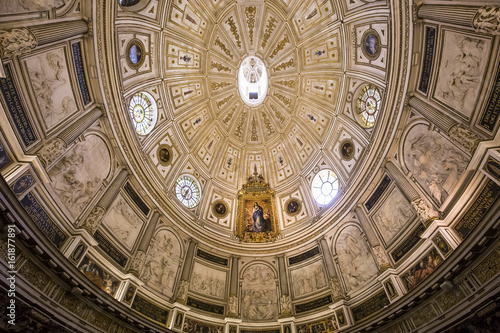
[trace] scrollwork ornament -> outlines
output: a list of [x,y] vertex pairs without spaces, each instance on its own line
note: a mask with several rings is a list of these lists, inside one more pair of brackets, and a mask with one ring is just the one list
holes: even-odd
[[421,220],[426,226],[429,224],[434,220],[438,219],[439,217],[439,213],[430,205],[424,200],[420,198],[416,198],[418,199],[413,200],[411,204],[416,211],[418,215]]
[[378,263],[380,268],[379,269],[381,273],[390,267],[390,264],[386,254],[381,246],[376,246],[372,248],[376,258],[377,262]]
[[481,138],[471,131],[460,124],[457,124],[450,129],[448,133],[451,139],[455,142],[459,144],[468,150],[472,153],[477,146]]
[[67,145],[61,138],[56,137],[43,146],[38,153],[39,158],[46,167],[50,166],[53,162],[65,152]]
[[14,28],[16,29],[6,30],[0,29],[0,54],[4,59],[13,57],[19,55],[25,54],[31,52],[38,44],[36,38],[32,32],[27,28]]
[[329,280],[329,285],[334,298],[334,301],[336,301],[340,299],[343,299],[343,293],[338,280],[338,277],[331,277]]
[[100,223],[103,218],[106,211],[103,207],[95,206],[87,218],[80,227],[88,231],[90,235],[93,235],[96,231]]
[[280,300],[280,307],[281,317],[290,317],[291,315],[291,303],[290,296],[288,295],[281,295]]
[[478,10],[473,19],[473,27],[477,33],[478,32],[494,35],[500,35],[500,7],[492,6],[483,6]]
[[185,304],[187,300],[188,289],[189,287],[189,282],[185,280],[181,280],[180,283],[178,292],[177,301],[178,302],[182,304]]
[[131,265],[130,272],[131,273],[136,276],[139,277],[139,273],[144,264],[146,256],[146,253],[143,251],[137,251],[137,252]]
[[229,307],[229,316],[234,318],[237,317],[238,313],[238,297],[233,295],[229,297],[229,303],[228,301]]

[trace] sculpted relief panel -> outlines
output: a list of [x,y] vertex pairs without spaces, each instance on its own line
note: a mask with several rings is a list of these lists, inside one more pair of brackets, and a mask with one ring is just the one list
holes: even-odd
[[243,274],[243,280],[241,286],[241,315],[243,320],[276,320],[278,315],[277,294],[276,284],[273,271],[267,266],[263,264],[256,264],[247,268]]
[[336,252],[338,256],[338,260],[347,289],[351,291],[364,285],[370,281],[374,277],[378,274],[378,268],[364,240],[359,229],[353,226],[349,226],[342,231],[338,238],[335,246]]
[[210,296],[221,298],[224,298],[225,294],[226,282],[226,277],[227,273],[223,271],[218,270],[205,265],[195,261],[191,280],[190,287],[193,291],[201,293],[205,295]]
[[295,270],[290,271],[291,277],[292,287],[294,298],[296,298],[316,292],[328,286],[322,261],[320,260],[308,265]]
[[118,238],[122,242],[130,249],[132,248],[140,232],[143,222],[136,212],[131,207],[125,200],[121,194],[119,194],[112,205],[103,221],[103,223],[107,226],[114,236]]
[[406,166],[413,175],[416,180],[434,201],[440,206],[454,189],[467,166],[469,158],[451,143],[442,136],[436,132],[429,130],[427,125],[423,124],[418,124],[409,131],[406,137],[404,145],[404,157]]
[[68,117],[68,116],[77,111],[77,108],[72,89],[65,58],[65,52],[63,47],[29,58],[26,63],[32,85],[43,121],[45,125],[46,129],[50,129]]
[[392,191],[372,216],[372,218],[376,225],[386,244],[388,244],[399,232],[406,225],[415,217],[415,213],[412,207],[408,201],[397,187],[394,187]]
[[179,260],[181,252],[180,244],[176,237],[168,230],[161,230],[156,235],[152,241],[150,247],[141,276],[141,279],[150,286],[168,296],[172,296],[172,292],[179,265]]
[[69,0],[11,0],[0,2],[0,13],[18,13],[38,11],[45,11],[49,10],[53,8],[59,8],[65,5]]
[[[86,140],[75,145],[60,159],[48,173],[52,180],[51,185],[57,195],[64,204],[74,218],[78,217],[95,195],[101,185],[103,180],[108,176],[110,169],[110,155],[107,147],[103,140],[95,135],[88,135]],[[96,165],[95,161],[100,161]]]
[[437,78],[437,83],[434,97],[446,105],[455,109],[468,117],[472,115],[480,90],[480,85],[482,81],[489,55],[490,41],[480,38],[470,37],[464,34],[447,31],[445,31],[440,68]]

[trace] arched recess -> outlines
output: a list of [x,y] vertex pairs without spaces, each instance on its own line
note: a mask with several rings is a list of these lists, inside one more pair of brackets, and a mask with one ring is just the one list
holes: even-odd
[[241,312],[241,318],[244,320],[269,321],[274,321],[278,319],[278,304],[277,273],[275,269],[268,263],[263,261],[253,262],[243,267],[240,274]]
[[184,251],[180,237],[172,230],[163,226],[155,234],[150,244],[147,256],[141,271],[140,278],[148,287],[169,297],[173,296],[174,287],[179,275],[181,271],[183,255]]
[[409,124],[404,131],[400,145],[401,166],[405,173],[411,172],[412,176],[420,187],[437,207],[443,207],[448,198],[452,196],[457,188],[470,160],[470,156],[456,146],[447,137],[430,128],[432,125],[422,119]]
[[118,6],[125,11],[133,12],[137,12],[145,8],[150,2],[150,0],[120,0],[116,2]]
[[[87,132],[84,136],[84,140],[74,143],[58,161],[48,170],[48,174],[52,180],[50,185],[56,197],[59,199],[61,207],[66,209],[66,215],[73,221],[77,219],[87,208],[93,199],[98,196],[99,191],[104,189],[104,182],[108,183],[113,175],[112,164],[112,157],[107,140],[102,133],[94,132]],[[94,162],[99,160],[99,164]]]
[[370,282],[374,277],[378,275],[379,270],[367,243],[363,237],[362,232],[358,225],[353,222],[345,225],[334,238],[333,252],[337,257],[341,273],[346,289],[348,293],[359,290]]

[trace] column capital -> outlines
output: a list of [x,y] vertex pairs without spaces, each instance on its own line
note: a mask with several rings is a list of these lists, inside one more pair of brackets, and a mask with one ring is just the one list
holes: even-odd
[[27,28],[16,28],[8,30],[0,29],[0,55],[3,59],[10,58],[28,53],[38,46],[38,42],[34,34]]
[[478,32],[493,35],[500,35],[500,7],[496,6],[483,6],[478,10],[474,16],[472,25],[476,32]]

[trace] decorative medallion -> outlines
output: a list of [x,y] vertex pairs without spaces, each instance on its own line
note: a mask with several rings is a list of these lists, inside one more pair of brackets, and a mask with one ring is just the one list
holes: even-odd
[[362,44],[361,47],[363,53],[369,60],[373,60],[377,59],[380,54],[381,50],[381,46],[380,39],[378,32],[372,29],[368,29],[363,35],[361,41]]
[[212,207],[212,213],[218,218],[225,218],[229,213],[229,209],[228,205],[225,201],[221,200],[217,200],[213,202]]
[[275,207],[275,191],[270,188],[268,184],[264,182],[264,178],[255,171],[253,176],[249,177],[246,183],[238,193],[238,211],[236,236],[240,241],[253,243],[274,241],[279,234],[278,226]]
[[453,251],[453,249],[448,243],[442,235],[438,232],[436,236],[433,239],[433,241],[436,246],[442,254],[446,257]]
[[135,286],[131,285],[129,285],[125,294],[123,298],[123,302],[130,305],[132,302],[137,288]]
[[145,54],[145,48],[143,43],[138,39],[134,38],[134,39],[130,40],[127,46],[126,51],[126,57],[128,65],[132,68],[136,69],[141,67],[144,62],[146,57]]
[[340,152],[343,159],[347,161],[351,160],[354,156],[355,152],[355,147],[353,141],[346,139],[347,140],[343,140],[340,145]]
[[170,165],[172,161],[172,158],[173,156],[171,147],[164,145],[160,145],[157,151],[157,153],[158,161],[164,166]]
[[287,215],[292,216],[294,216],[300,213],[302,208],[302,202],[295,198],[291,198],[286,201],[284,206],[286,211]]

